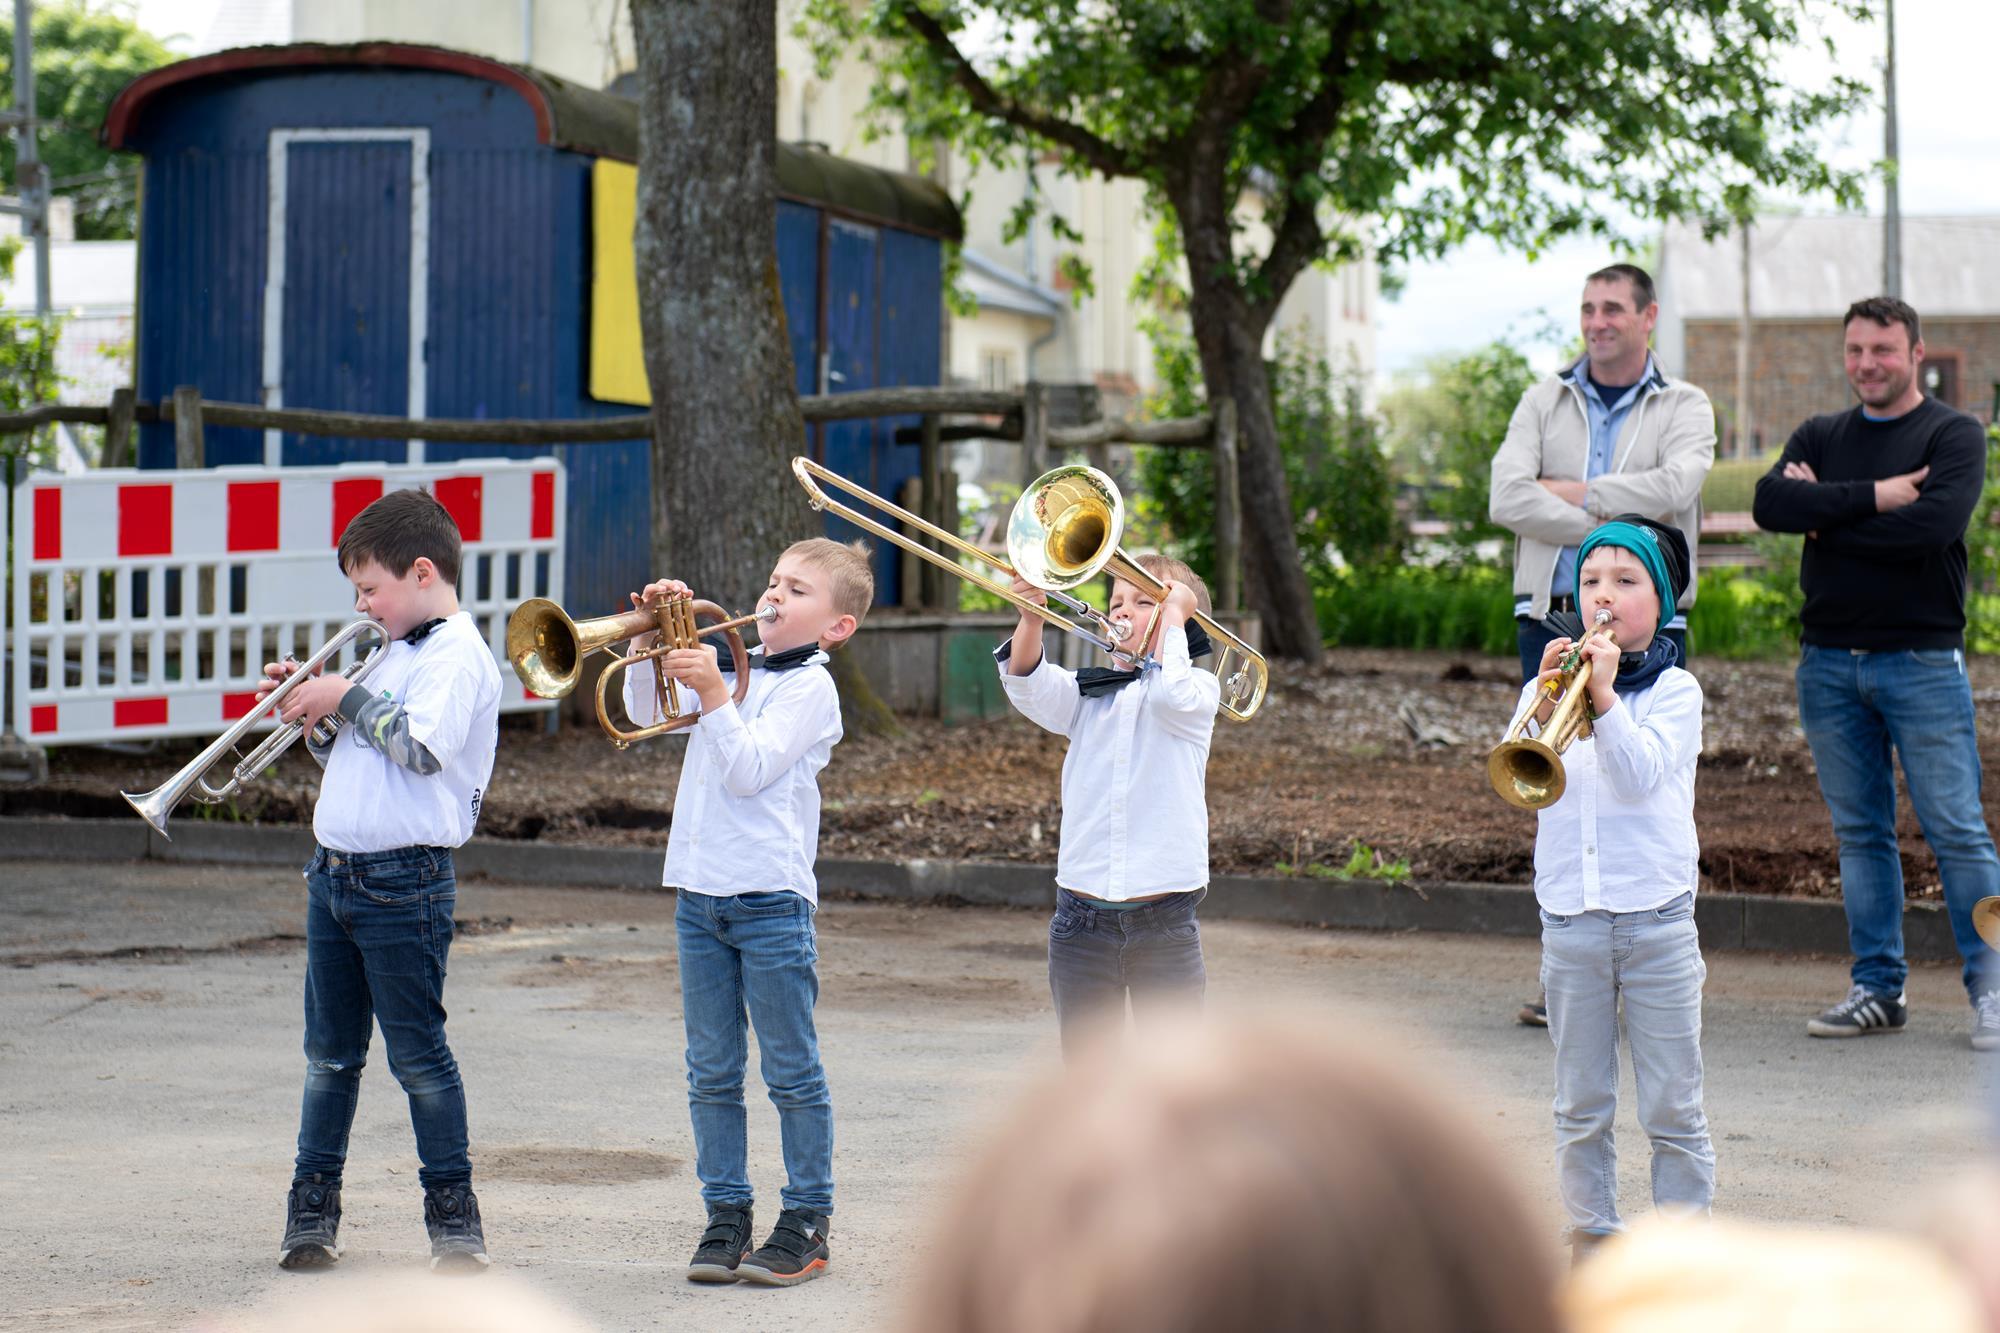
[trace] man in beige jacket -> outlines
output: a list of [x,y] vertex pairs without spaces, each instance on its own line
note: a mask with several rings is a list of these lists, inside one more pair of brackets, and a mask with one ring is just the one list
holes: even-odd
[[[1659,312],[1652,280],[1642,268],[1617,263],[1590,275],[1583,292],[1580,321],[1587,355],[1529,389],[1518,405],[1491,466],[1490,517],[1515,534],[1513,593],[1524,684],[1535,675],[1543,648],[1556,635],[1541,624],[1552,610],[1575,611],[1575,546],[1598,524],[1619,513],[1637,513],[1681,528],[1692,554],[1698,547],[1701,486],[1715,458],[1715,422],[1710,402],[1702,389],[1664,374],[1647,346]],[[1685,656],[1686,612],[1695,598],[1695,571],[1691,568],[1687,589],[1661,631]]]
[[[1577,545],[1596,525],[1617,514],[1636,513],[1680,528],[1691,556],[1687,585],[1675,608],[1663,610],[1659,635],[1675,644],[1682,667],[1686,662],[1686,613],[1696,595],[1701,486],[1715,458],[1714,412],[1703,390],[1665,375],[1648,346],[1659,312],[1652,279],[1642,268],[1621,262],[1596,271],[1586,281],[1579,314],[1586,355],[1524,393],[1491,466],[1489,517],[1515,534],[1513,594],[1523,684],[1536,677],[1543,651],[1561,633],[1544,622],[1552,611],[1577,612]],[[1524,1024],[1547,1026],[1545,1001],[1525,1003],[1518,1016]]]

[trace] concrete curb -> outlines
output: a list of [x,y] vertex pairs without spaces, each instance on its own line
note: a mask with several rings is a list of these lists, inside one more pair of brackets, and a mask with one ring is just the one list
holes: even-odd
[[[1432,884],[1226,876],[1216,878],[1200,911],[1204,918],[1252,920],[1337,929],[1420,930],[1523,936],[1539,933],[1532,892],[1527,886],[1452,883]],[[311,854],[312,834],[304,828],[182,820],[170,842],[136,819],[0,818],[0,861],[31,859],[74,861],[155,860],[301,867]],[[897,862],[823,858],[816,867],[822,892],[871,899],[1048,909],[1054,893],[1051,868],[1043,865],[920,860]],[[455,856],[461,876],[580,887],[658,889],[660,849],[574,846],[476,837]],[[1839,902],[1706,892],[1696,902],[1702,947],[1845,956],[1848,924]],[[1905,910],[1905,952],[1912,961],[1945,962],[1958,957],[1947,915],[1938,904],[1921,903]]]

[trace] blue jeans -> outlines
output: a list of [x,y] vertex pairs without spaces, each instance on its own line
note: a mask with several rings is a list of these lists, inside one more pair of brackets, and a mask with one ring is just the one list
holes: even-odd
[[1842,890],[1849,923],[1853,982],[1879,994],[1901,995],[1907,974],[1903,944],[1904,885],[1896,827],[1896,787],[1892,749],[1901,754],[1904,776],[1920,827],[1938,862],[1948,912],[1963,965],[1963,981],[1973,997],[2000,985],[2000,968],[1970,922],[1972,905],[1981,897],[2000,893],[2000,861],[1984,818],[1973,704],[1962,653],[1950,649],[1863,653],[1804,644],[1796,676],[1800,715],[1839,844]]
[[696,1170],[706,1206],[748,1206],[753,1200],[747,1164],[747,1117],[744,1094],[748,1023],[755,1026],[762,1078],[778,1114],[787,1185],[781,1193],[781,1207],[832,1214],[833,1121],[830,1095],[819,1055],[813,1015],[818,993],[813,905],[789,890],[717,896],[679,890],[676,917],[691,1117],[696,1145]]
[[1122,1024],[1128,991],[1136,1014],[1199,1004],[1205,991],[1205,974],[1196,909],[1207,889],[1175,894],[1144,906],[1119,910],[1105,909],[1058,886],[1057,903],[1049,928],[1049,976],[1066,1059],[1075,1057],[1104,1027]]
[[470,1181],[466,1104],[459,1071],[445,1038],[442,992],[453,929],[455,878],[451,849],[419,846],[351,856],[321,847],[304,870],[308,888],[306,980],[304,994],[306,1075],[294,1178],[318,1175],[332,1183],[340,1182],[373,1024],[380,1023],[390,1068],[407,1095],[420,1163],[419,1178],[425,1189]]
[[1638,1118],[1651,1143],[1651,1188],[1655,1210],[1707,1214],[1714,1195],[1714,1156],[1702,1101],[1701,996],[1705,973],[1693,917],[1693,893],[1684,894],[1655,910],[1619,913],[1591,911],[1564,917],[1542,911],[1542,978],[1555,1050],[1556,1163],[1563,1205],[1573,1232],[1608,1234],[1620,1230],[1614,1133],[1619,1079],[1620,1007],[1631,1049]]
[[[1557,635],[1545,628],[1545,623],[1517,616],[1517,643],[1524,686],[1539,674],[1542,654]],[[1676,665],[1685,668],[1687,661],[1686,630],[1672,628],[1659,631],[1659,635],[1675,645],[1677,655]]]

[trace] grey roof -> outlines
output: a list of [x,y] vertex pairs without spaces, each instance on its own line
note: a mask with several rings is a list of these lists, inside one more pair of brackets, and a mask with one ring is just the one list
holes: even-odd
[[981,309],[996,309],[1053,320],[1061,316],[1067,305],[1066,299],[1061,293],[1037,283],[968,247],[961,250],[964,288],[974,296]]
[[[1879,216],[1773,216],[1760,218],[1751,229],[1751,309],[1756,318],[1837,318],[1852,302],[1882,292],[1883,221]],[[1926,319],[1945,316],[2000,316],[2000,215],[1907,216],[1902,220],[1903,296]],[[1735,318],[1741,313],[1740,239],[1734,230],[1704,241],[1697,225],[1676,222],[1663,236],[1658,278],[1662,314],[1680,320]]]

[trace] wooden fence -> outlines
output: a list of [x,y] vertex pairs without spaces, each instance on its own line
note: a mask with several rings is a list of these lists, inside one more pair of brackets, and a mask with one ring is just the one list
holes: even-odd
[[[1156,421],[1105,418],[1074,426],[1050,427],[1048,388],[1038,383],[1010,391],[909,387],[801,397],[798,405],[806,422],[917,415],[921,424],[897,430],[896,441],[920,445],[919,482],[913,508],[921,517],[949,531],[957,531],[956,481],[946,466],[945,443],[971,439],[1013,441],[1023,445],[1023,483],[1043,473],[1064,451],[1080,450],[1093,467],[1108,468],[1110,446],[1121,443],[1209,449],[1215,464],[1217,578],[1212,598],[1218,610],[1235,611],[1241,607],[1241,517],[1235,405],[1227,398],[1202,417]],[[131,466],[134,423],[171,422],[175,429],[177,468],[205,466],[204,430],[209,426],[280,430],[301,434],[461,443],[574,446],[652,438],[653,423],[649,414],[551,420],[415,418],[204,400],[194,386],[182,386],[161,403],[138,402],[132,389],[119,389],[106,406],[43,404],[19,413],[0,413],[0,436],[25,433],[53,423],[100,425],[106,429],[101,466]],[[922,563],[920,602],[926,609],[942,609],[956,600],[944,571]]]

